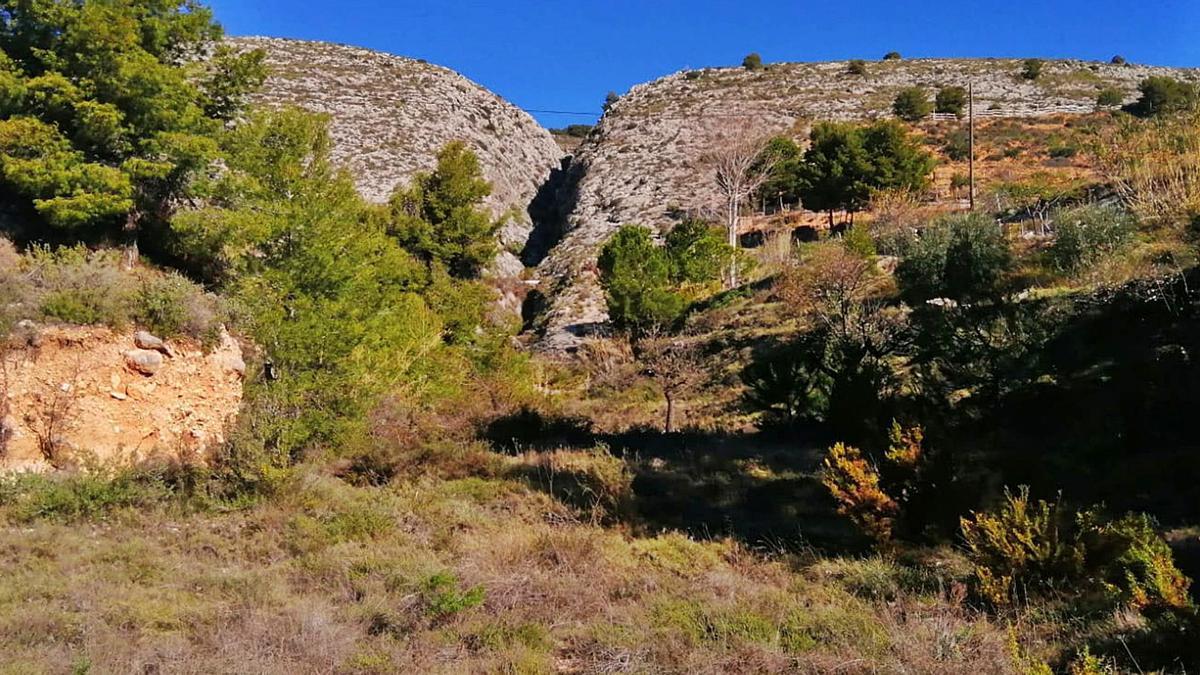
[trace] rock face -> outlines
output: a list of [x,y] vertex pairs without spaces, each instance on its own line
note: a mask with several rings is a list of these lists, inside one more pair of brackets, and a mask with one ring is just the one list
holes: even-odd
[[437,152],[449,141],[462,140],[478,153],[485,175],[494,187],[487,206],[497,215],[512,211],[515,216],[499,234],[504,253],[496,268],[512,271],[534,225],[528,209],[552,172],[560,167],[563,154],[549,133],[525,112],[455,72],[419,61],[359,48],[322,43],[256,37],[231,39],[236,47],[265,50],[271,73],[256,102],[271,105],[294,105],[331,116],[334,159],[350,169],[364,198],[374,202],[385,202],[395,187],[410,180],[414,173],[433,169]]
[[[237,415],[242,401],[244,364],[239,343],[225,333],[215,347],[207,351],[191,341],[169,341],[173,358],[165,359],[159,351],[135,348],[136,336],[103,328],[75,327],[36,328],[36,340],[14,341],[5,356],[6,386],[0,388],[0,474],[17,471],[39,471],[98,463],[121,466],[157,457],[201,460],[223,441],[227,425]],[[49,446],[54,462],[47,461],[45,451]]]
[[569,215],[562,225],[561,239],[538,267],[546,307],[540,321],[540,348],[559,352],[576,346],[582,336],[608,320],[595,269],[597,248],[623,223],[638,223],[665,229],[684,213],[711,214],[719,203],[711,178],[698,161],[730,127],[752,127],[766,131],[803,133],[812,121],[861,119],[888,116],[896,92],[911,85],[925,88],[931,99],[939,87],[974,84],[977,112],[991,116],[1021,117],[1093,111],[1098,90],[1111,85],[1125,92],[1127,100],[1135,100],[1137,84],[1149,75],[1167,75],[1200,82],[1200,71],[1071,61],[1046,61],[1041,76],[1033,82],[1020,78],[1021,60],[933,59],[869,63],[867,76],[848,74],[848,63],[776,64],[763,71],[728,68],[681,72],[634,88],[614,105],[577,153],[571,170],[575,182],[562,197]]

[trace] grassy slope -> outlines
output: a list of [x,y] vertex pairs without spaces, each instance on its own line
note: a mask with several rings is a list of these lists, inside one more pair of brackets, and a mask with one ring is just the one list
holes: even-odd
[[6,501],[0,543],[0,672],[230,672],[703,672],[826,671],[1010,672],[1007,634],[939,590],[954,583],[874,560],[836,560],[807,565],[791,557],[764,559],[729,541],[698,543],[675,533],[638,539],[582,521],[562,504],[520,481],[494,478],[410,479],[385,487],[354,487],[335,478],[311,473],[298,475],[272,498],[242,511],[185,510],[174,500],[94,511],[84,519],[65,515],[65,504],[100,504],[118,495],[94,484],[88,500],[66,499],[64,488],[33,490],[34,497]]

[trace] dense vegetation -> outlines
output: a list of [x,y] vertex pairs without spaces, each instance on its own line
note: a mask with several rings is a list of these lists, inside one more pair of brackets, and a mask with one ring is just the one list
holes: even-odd
[[[612,325],[566,363],[525,354],[487,276],[504,220],[481,206],[492,189],[468,147],[453,142],[384,205],[367,204],[332,157],[327,118],[295,109],[259,109],[245,103],[265,75],[263,54],[226,51],[211,12],[193,1],[0,0],[0,327],[0,376],[40,323],[105,324],[209,341],[225,326],[244,340],[251,356],[243,410],[211,457],[134,468],[0,477],[0,672],[279,672],[316,669],[344,672],[1102,672],[1195,670],[1200,619],[1189,579],[1197,564],[1163,529],[1192,538],[1200,516],[1192,411],[1200,387],[1196,236],[1200,217],[1200,135],[1193,89],[1179,82],[1147,79],[1130,115],[1117,111],[1084,150],[1105,174],[1094,186],[1035,178],[993,186],[974,213],[919,202],[934,182],[935,146],[953,160],[954,140],[899,121],[814,124],[807,139],[771,138],[748,171],[762,179],[753,199],[830,225],[804,242],[789,229],[756,251],[741,250],[721,227],[692,216],[660,231],[626,223],[603,246],[596,265]],[[944,86],[932,103],[921,88],[901,93],[894,112],[920,125],[932,110],[961,115],[965,91]],[[1042,62],[1031,58],[1017,77],[1042,78]],[[1100,91],[1099,106],[1115,109],[1122,99]],[[746,70],[767,67],[751,53]]]

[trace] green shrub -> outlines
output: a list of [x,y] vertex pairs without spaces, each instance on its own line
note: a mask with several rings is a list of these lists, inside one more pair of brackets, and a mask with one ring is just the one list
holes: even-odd
[[1089,266],[1120,249],[1131,241],[1136,231],[1136,222],[1133,216],[1122,209],[1092,205],[1057,212],[1052,217],[1054,225],[1055,239],[1047,254],[1052,266],[1059,271],[1069,273]]
[[883,57],[883,61],[893,61],[902,60],[902,55],[898,52],[892,51],[887,53]]
[[1124,92],[1116,87],[1105,87],[1098,92],[1096,98],[1096,104],[1098,108],[1108,109],[1120,107],[1124,101]]
[[[583,124],[573,124],[562,128],[550,129],[551,133],[569,136],[575,138],[585,138],[590,134],[594,127],[593,125]],[[689,75],[698,71],[689,71]]]
[[1140,98],[1129,107],[1130,112],[1138,116],[1149,117],[1186,111],[1195,107],[1197,100],[1197,89],[1193,84],[1165,76],[1152,76],[1139,83]]
[[1001,283],[1012,267],[1013,257],[1008,241],[995,221],[982,213],[948,217],[928,227],[895,272],[902,294],[910,304],[919,304],[934,298],[947,298],[960,302],[970,302],[997,297]]
[[935,97],[935,111],[939,113],[950,114],[961,116],[967,104],[968,92],[964,87],[958,86],[940,88]]
[[445,621],[457,615],[481,606],[485,598],[485,590],[479,586],[464,590],[460,589],[460,582],[453,573],[444,572],[430,576],[421,583],[420,588],[421,596],[425,604],[425,612],[436,621]]
[[867,66],[866,61],[859,59],[848,61],[847,73],[852,75],[863,76],[867,75]]
[[158,477],[150,473],[126,472],[114,475],[98,473],[82,473],[66,476],[46,476],[28,473],[0,478],[0,515],[21,522],[44,519],[68,521],[97,518],[118,509],[142,507],[161,502],[170,495],[169,487]]
[[1129,515],[1117,520],[1104,519],[1095,511],[1071,512],[1059,502],[1032,501],[1025,486],[1017,493],[1006,492],[1005,501],[996,513],[975,513],[960,522],[968,556],[973,564],[977,591],[992,604],[1003,607],[1016,599],[1015,594],[1068,593],[1084,606],[1102,609],[1123,605],[1138,610],[1157,609],[1182,609],[1191,606],[1187,591],[1190,582],[1175,567],[1169,547],[1154,530],[1153,524],[1146,515]]
[[0,238],[0,337],[7,335],[15,325],[31,311],[28,306],[33,295],[33,287],[24,269],[23,259],[8,240]]
[[1110,61],[1111,64],[1118,65],[1123,65],[1127,63],[1127,61],[1124,56],[1118,55],[1114,55]]
[[858,225],[848,229],[842,238],[842,243],[845,248],[852,253],[857,256],[864,259],[873,259],[877,254],[874,240],[868,228],[862,225]]
[[741,374],[741,378],[746,387],[744,398],[745,405],[762,416],[761,426],[773,426],[792,427],[804,421],[821,421],[828,409],[829,376],[823,371],[825,348],[816,338],[802,338],[798,342],[775,351],[757,355]]
[[1022,65],[1021,76],[1023,79],[1031,81],[1037,80],[1042,74],[1044,67],[1044,63],[1041,59],[1031,58],[1025,60]]
[[184,335],[210,343],[216,340],[226,315],[220,299],[216,296],[205,293],[201,287],[174,273],[170,274],[144,276],[133,300],[133,316],[136,321],[153,333],[162,337]]
[[408,186],[395,190],[388,204],[386,229],[410,253],[429,263],[442,265],[457,279],[476,279],[498,254],[495,235],[504,220],[494,220],[481,203],[492,193],[492,186],[484,177],[477,155],[462,141],[451,141],[438,152],[436,169],[430,173],[418,173]]
[[942,147],[943,151],[950,160],[955,161],[961,161],[965,160],[969,157],[970,149],[970,140],[967,132],[961,130],[957,130],[948,135]]
[[672,276],[676,283],[705,284],[720,280],[734,262],[740,262],[735,259],[735,252],[726,240],[723,228],[701,220],[689,219],[675,225],[666,237],[665,248],[673,267]]
[[639,332],[671,324],[679,317],[685,306],[684,298],[678,293],[673,280],[674,266],[667,250],[654,244],[648,229],[635,225],[624,225],[603,247],[598,261],[602,283],[605,289],[610,317],[618,328]]
[[33,249],[28,256],[29,274],[41,297],[41,312],[47,318],[75,324],[100,324],[116,327],[124,326],[130,319],[129,310],[133,288],[130,276],[123,274],[120,268],[120,255],[114,251],[89,252],[83,245],[52,250],[47,248]]
[[1065,143],[1057,143],[1050,146],[1048,153],[1051,158],[1060,159],[1065,159],[1073,157],[1078,154],[1079,148],[1073,144]]
[[916,122],[928,116],[933,111],[933,106],[924,90],[919,87],[910,87],[902,90],[893,101],[892,109],[894,114],[901,119],[911,122]]
[[747,70],[754,71],[761,70],[765,67],[761,56],[757,53],[751,53],[744,58],[741,66]]

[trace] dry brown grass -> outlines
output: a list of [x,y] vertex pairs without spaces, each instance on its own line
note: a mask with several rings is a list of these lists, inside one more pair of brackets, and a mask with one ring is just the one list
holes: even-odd
[[[793,571],[794,560],[763,558],[728,540],[702,544],[677,534],[637,539],[584,522],[578,512],[516,481],[472,478],[448,481],[425,478],[362,489],[316,473],[298,474],[273,498],[245,511],[187,513],[171,507],[113,510],[93,522],[11,521],[19,514],[5,506],[0,562],[8,572],[0,579],[0,672],[182,672],[186,673],[449,672],[1015,672],[1004,651],[1005,632],[946,596],[907,589],[887,600],[870,598],[837,577]],[[844,561],[849,570],[868,564],[886,576],[901,573],[884,563]]]
[[1172,225],[1187,221],[1200,213],[1200,116],[1191,114],[1179,118],[1148,121],[1129,121],[1116,133],[1106,137],[1097,150],[1102,168],[1137,214],[1150,222]]

